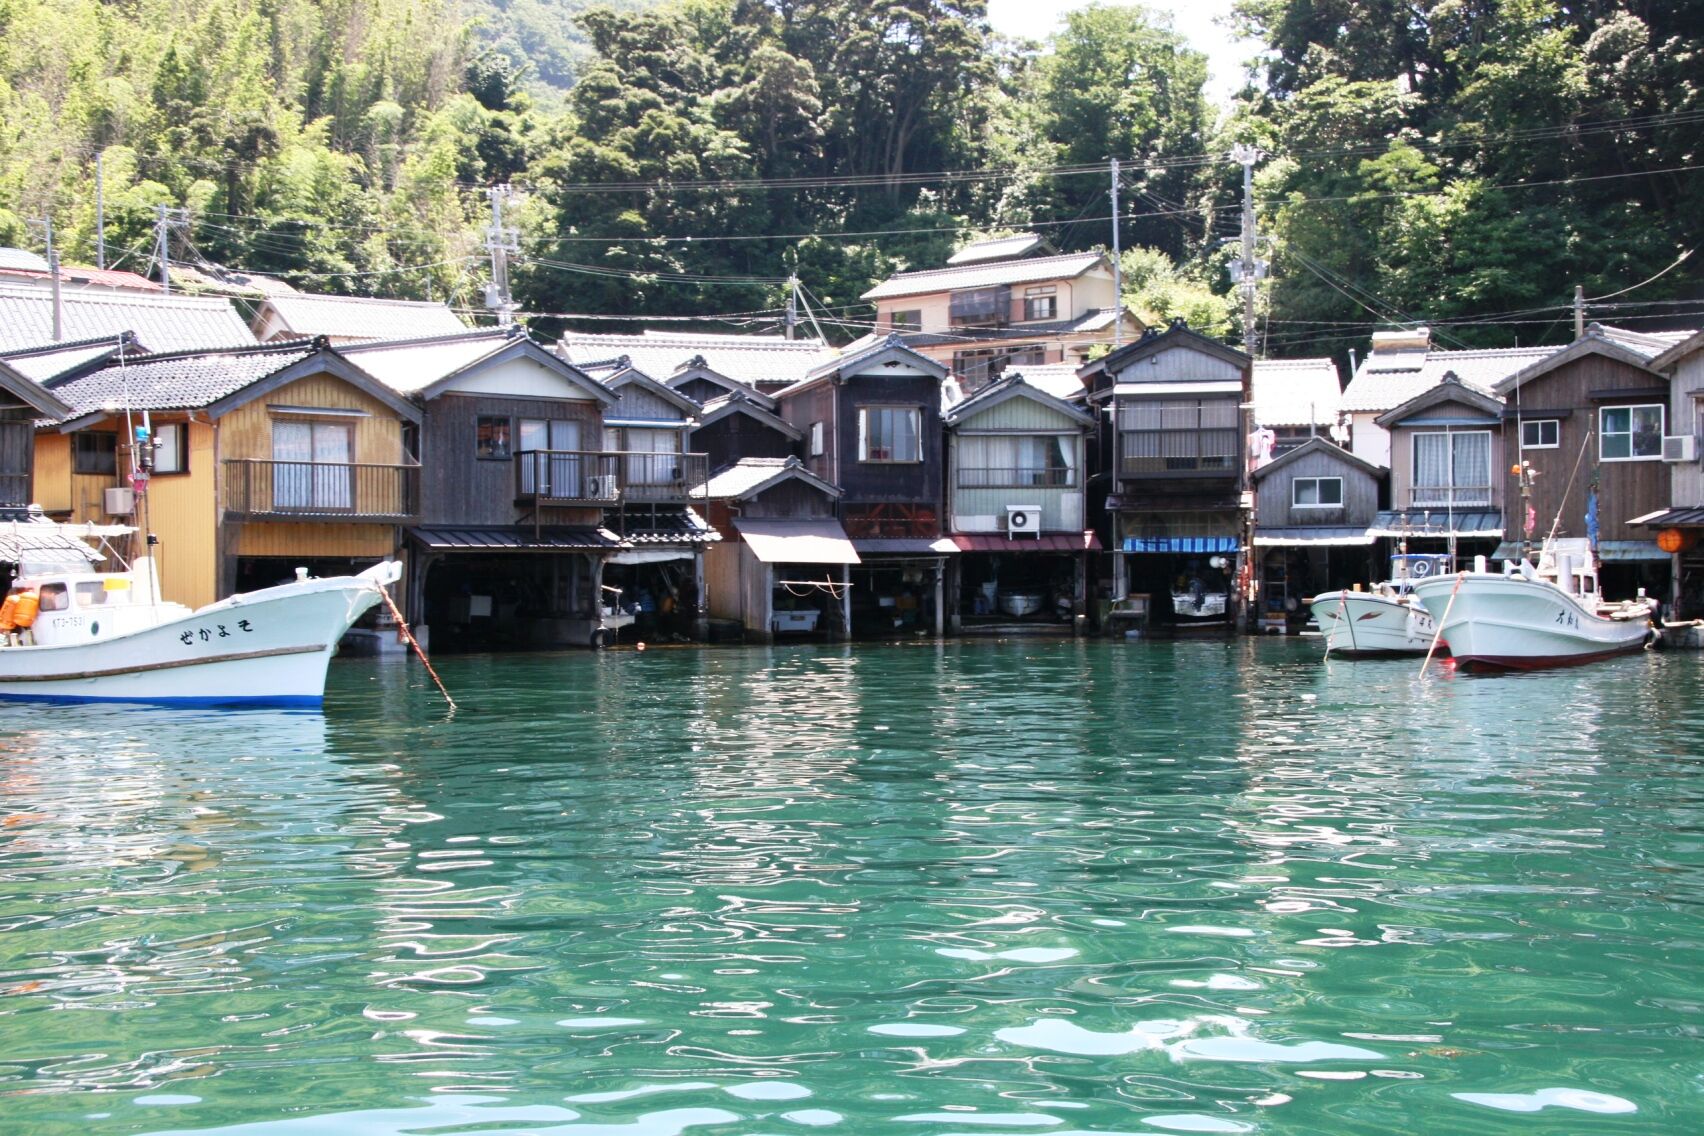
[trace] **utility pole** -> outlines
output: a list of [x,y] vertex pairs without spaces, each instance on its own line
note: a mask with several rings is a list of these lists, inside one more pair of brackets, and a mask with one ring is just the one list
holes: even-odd
[[52,213],[46,213],[40,220],[44,233],[45,253],[50,272],[52,303],[52,340],[57,343],[63,339],[63,315],[61,291],[61,278],[59,261],[54,243]]
[[1113,349],[1117,350],[1121,345],[1122,316],[1123,310],[1121,283],[1121,251],[1119,201],[1119,161],[1114,156],[1110,161],[1110,197],[1112,221],[1112,254],[1114,285]]
[[798,281],[796,274],[791,274],[788,279],[788,291],[785,321],[785,338],[791,340],[795,338],[795,332],[797,317]]
[[496,312],[500,326],[513,325],[516,307],[511,299],[507,256],[511,253],[519,254],[519,234],[517,229],[503,227],[502,206],[512,195],[512,188],[505,184],[487,189],[492,211],[492,224],[488,229],[486,243],[491,259],[492,282],[487,291],[486,306]]
[[1259,347],[1255,310],[1258,282],[1264,275],[1266,266],[1256,259],[1256,224],[1252,187],[1252,168],[1265,154],[1249,144],[1237,144],[1230,153],[1231,160],[1243,165],[1243,198],[1240,260],[1233,265],[1233,277],[1240,285],[1243,301],[1244,345],[1248,355],[1259,356]]
[[155,256],[159,264],[160,281],[166,294],[171,293],[170,270],[170,236],[172,228],[180,228],[187,224],[188,216],[187,210],[157,204],[155,227],[156,233]]
[[106,269],[105,256],[104,227],[104,150],[96,153],[96,251],[97,269]]
[[1583,286],[1576,284],[1575,288],[1573,305],[1574,309],[1576,339],[1584,338],[1585,330],[1585,302],[1583,294]]

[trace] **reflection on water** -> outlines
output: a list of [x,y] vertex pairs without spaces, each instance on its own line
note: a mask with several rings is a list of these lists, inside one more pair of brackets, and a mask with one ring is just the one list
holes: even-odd
[[1545,1132],[1688,1131],[1704,1123],[1696,1076],[1700,730],[1704,714],[1698,658],[1665,654],[1554,674],[1416,679],[1409,663],[1321,662],[1307,643],[1027,643],[586,654],[447,659],[442,671],[463,709],[449,717],[417,667],[339,660],[325,715],[9,708],[0,726],[0,1129],[10,1133],[733,1133],[772,1132],[1405,1132]]

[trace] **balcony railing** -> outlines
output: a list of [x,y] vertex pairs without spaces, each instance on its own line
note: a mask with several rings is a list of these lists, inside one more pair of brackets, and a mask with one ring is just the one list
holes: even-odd
[[231,459],[224,461],[227,516],[238,519],[259,518],[322,521],[408,521],[418,514],[420,468],[417,464],[391,465],[265,460]]
[[1204,429],[1200,430],[1173,430],[1127,431],[1120,435],[1120,477],[1149,477],[1210,475],[1235,476],[1238,472],[1238,431],[1231,429]]
[[707,480],[707,454],[700,453],[608,452],[598,451],[530,450],[515,454],[515,500],[525,503],[601,506],[613,506],[630,502],[687,503],[690,489]]
[[960,467],[956,484],[961,488],[1013,488],[1032,487],[1071,488],[1076,485],[1076,470],[1063,468],[992,468]]
[[1410,493],[1412,508],[1437,509],[1466,508],[1481,509],[1490,507],[1492,503],[1492,489],[1489,485],[1481,486],[1454,485],[1450,486],[1413,486]]

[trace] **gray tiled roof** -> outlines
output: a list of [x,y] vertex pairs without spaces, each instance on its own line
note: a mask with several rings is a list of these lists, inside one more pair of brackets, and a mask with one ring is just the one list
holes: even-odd
[[369,343],[340,345],[338,349],[371,376],[402,393],[415,393],[462,369],[504,349],[513,341],[503,328],[484,328],[447,335],[395,342],[377,341]]
[[736,464],[718,472],[703,485],[693,490],[692,497],[702,499],[740,499],[775,478],[792,471],[801,479],[820,488],[831,496],[838,496],[838,492],[830,484],[810,473],[796,457],[780,458],[747,457],[739,460]]
[[[87,291],[63,296],[61,342],[84,341],[130,331],[153,350],[164,351],[230,347],[254,343],[254,336],[227,299],[168,295],[155,296]],[[31,287],[0,285],[0,348],[29,347],[56,342],[52,332],[52,302],[50,290]]]
[[776,336],[702,335],[648,331],[641,335],[618,335],[569,332],[562,337],[556,350],[574,364],[583,365],[627,357],[630,365],[651,376],[671,376],[693,358],[702,356],[709,368],[729,378],[757,387],[785,385],[799,380],[817,364],[836,357],[836,352],[818,339],[787,339]]
[[1291,360],[1255,360],[1252,373],[1253,417],[1259,425],[1268,427],[1334,423],[1342,394],[1336,365],[1331,359],[1323,357]]
[[1342,396],[1340,410],[1355,412],[1383,412],[1394,408],[1436,386],[1447,373],[1453,372],[1468,386],[1494,398],[1493,385],[1560,349],[1556,347],[1437,351],[1374,351],[1363,361]]
[[946,265],[953,266],[996,260],[1010,259],[1027,255],[1046,245],[1044,237],[1034,233],[1022,233],[1006,237],[975,242],[960,249],[947,259]]
[[1640,332],[1606,325],[1594,324],[1591,329],[1611,341],[1647,359],[1652,359],[1691,337],[1697,331],[1686,330],[1663,332]]
[[1104,262],[1104,255],[1097,253],[1075,253],[1058,256],[1008,260],[897,274],[863,294],[862,300],[875,300],[955,290],[1073,278]]
[[441,303],[295,293],[270,295],[262,306],[275,312],[290,337],[307,337],[322,335],[344,339],[376,340],[417,338],[458,333],[468,328],[448,306]]
[[1068,401],[1081,398],[1087,391],[1077,374],[1078,365],[1074,363],[1053,364],[1014,364],[1009,367],[1009,372],[1021,375],[1027,384],[1054,397]]
[[[41,347],[0,350],[0,360],[13,370],[39,383],[45,383],[63,374],[116,351],[119,346],[119,336],[72,343],[53,344]],[[142,355],[144,351],[132,343],[127,349],[134,355]]]
[[116,406],[138,411],[202,408],[314,355],[320,349],[311,342],[297,341],[243,349],[149,356],[119,364],[117,360],[84,376],[50,386],[52,393],[73,407],[73,418]]

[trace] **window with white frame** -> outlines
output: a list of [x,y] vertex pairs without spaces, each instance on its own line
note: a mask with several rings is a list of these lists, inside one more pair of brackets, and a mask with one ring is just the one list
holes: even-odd
[[157,474],[176,474],[188,472],[188,447],[187,422],[156,424],[154,431],[155,450],[153,471]]
[[1491,503],[1491,431],[1444,431],[1417,433],[1413,440],[1413,482],[1410,501],[1413,507],[1488,507]]
[[1340,508],[1343,504],[1342,477],[1298,477],[1292,483],[1292,505],[1298,508]]
[[922,461],[921,409],[913,407],[871,407],[859,408],[859,460],[866,462],[918,462]]
[[1656,460],[1661,458],[1664,427],[1664,408],[1662,403],[1600,408],[1600,459],[1605,461]]
[[1557,448],[1559,444],[1559,419],[1535,419],[1523,421],[1521,425],[1521,449],[1538,449]]
[[813,457],[823,456],[825,450],[824,433],[824,422],[819,420],[810,423],[809,442],[809,451],[808,456]]

